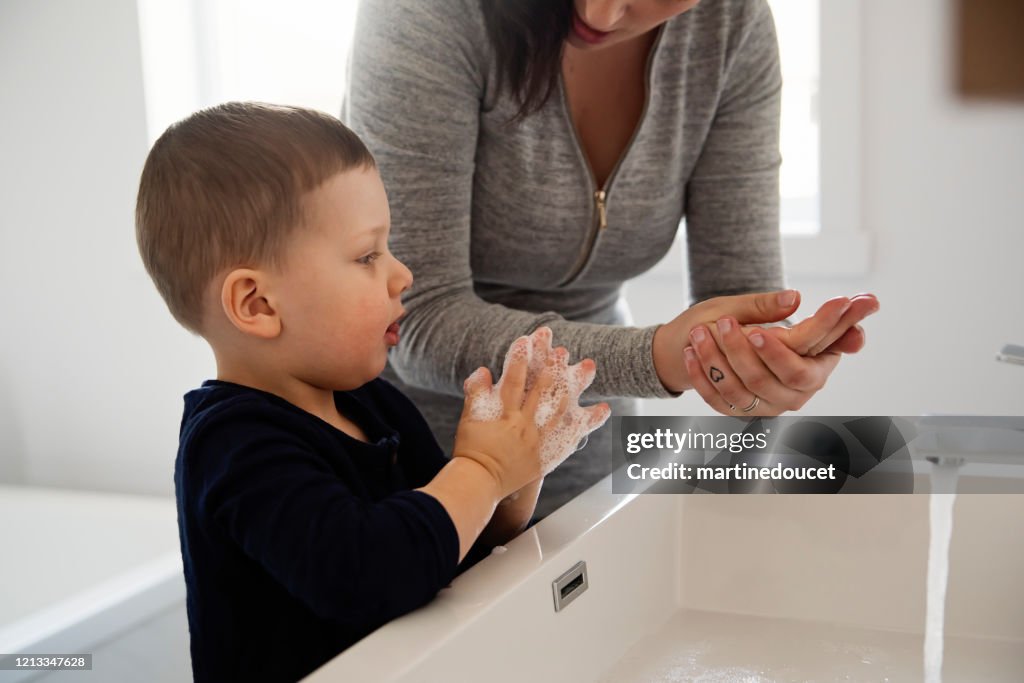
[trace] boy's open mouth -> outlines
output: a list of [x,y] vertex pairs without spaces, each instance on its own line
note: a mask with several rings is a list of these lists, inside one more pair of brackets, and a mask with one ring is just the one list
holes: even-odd
[[386,328],[385,337],[386,341],[391,345],[395,345],[398,343],[400,331],[400,322],[405,316],[405,310]]

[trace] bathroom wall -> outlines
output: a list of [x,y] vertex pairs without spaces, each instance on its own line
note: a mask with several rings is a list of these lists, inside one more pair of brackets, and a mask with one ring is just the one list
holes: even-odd
[[[796,318],[811,314],[818,305],[832,296],[868,291],[878,294],[883,310],[865,322],[868,344],[863,352],[843,360],[824,389],[804,409],[805,414],[874,414],[913,415],[929,412],[1024,414],[1024,367],[994,362],[995,353],[1007,342],[1024,343],[1024,145],[1024,106],[960,100],[955,90],[953,4],[931,0],[862,1],[862,219],[873,245],[871,270],[856,278],[789,277],[789,284],[802,290],[804,305]],[[675,314],[664,288],[681,290],[679,281],[663,278],[630,284],[629,294],[637,324],[654,324]],[[710,414],[696,393],[673,401],[649,402],[650,414]]]
[[[147,149],[138,23],[134,1],[8,0],[0,4],[0,101],[5,125],[0,128],[0,199],[0,290],[7,295],[0,337],[0,481],[169,494],[182,393],[213,371],[208,350],[171,320],[141,267],[134,245],[132,215],[137,178]],[[811,414],[917,414],[926,411],[1024,413],[1024,368],[995,363],[992,357],[1005,341],[1024,342],[1020,295],[1024,290],[1024,192],[1024,108],[957,101],[951,71],[953,42],[948,3],[927,0],[863,1],[863,228],[873,236],[873,269],[856,279],[791,279],[803,291],[809,309],[832,295],[868,290],[878,293],[884,310],[867,323],[869,345],[861,355],[843,360],[826,389],[805,408]],[[629,288],[639,324],[669,319],[686,298],[680,283],[652,277]],[[652,413],[705,413],[698,398],[691,395],[649,407]],[[653,308],[650,304],[670,301],[663,288],[678,291],[678,305]]]
[[0,102],[4,125],[0,127],[0,207],[0,290],[6,295],[0,337],[0,480],[66,487],[170,494],[181,394],[212,367],[202,347],[174,324],[144,272],[135,248],[132,216],[138,177],[147,149],[138,24],[134,0],[83,3],[72,0],[6,0],[0,4]]

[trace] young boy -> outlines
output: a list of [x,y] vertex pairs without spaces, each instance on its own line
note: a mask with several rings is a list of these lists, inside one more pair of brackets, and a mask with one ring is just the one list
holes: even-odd
[[[526,355],[512,353],[500,386],[501,411],[488,422],[463,417],[451,461],[445,458],[416,407],[378,376],[385,366],[388,348],[398,343],[402,292],[412,285],[412,274],[388,252],[389,213],[384,189],[370,154],[358,138],[334,118],[308,110],[234,102],[202,111],[168,128],[151,150],[141,177],[136,216],[137,240],[147,269],[176,320],[208,341],[216,358],[217,378],[186,394],[175,477],[194,675],[196,681],[297,680],[382,624],[429,601],[453,576],[479,536],[484,547],[506,541],[524,527],[532,512],[543,473],[539,445],[567,411],[566,396],[539,428],[538,404],[551,398],[564,362],[553,361],[527,384]],[[467,380],[467,399],[497,392],[485,370]],[[587,409],[586,433],[607,418],[606,404]]]

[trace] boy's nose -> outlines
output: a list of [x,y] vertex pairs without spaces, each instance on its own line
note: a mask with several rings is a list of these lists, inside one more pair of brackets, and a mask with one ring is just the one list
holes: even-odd
[[410,289],[413,283],[413,275],[410,269],[402,262],[395,257],[395,271],[391,279],[393,291],[394,295],[399,295]]

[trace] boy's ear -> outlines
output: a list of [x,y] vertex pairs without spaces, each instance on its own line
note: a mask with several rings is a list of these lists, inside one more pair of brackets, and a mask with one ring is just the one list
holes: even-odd
[[225,314],[230,322],[241,332],[264,339],[275,339],[281,332],[281,319],[268,297],[268,279],[267,274],[257,270],[241,268],[231,271],[226,277],[221,288],[221,303]]

